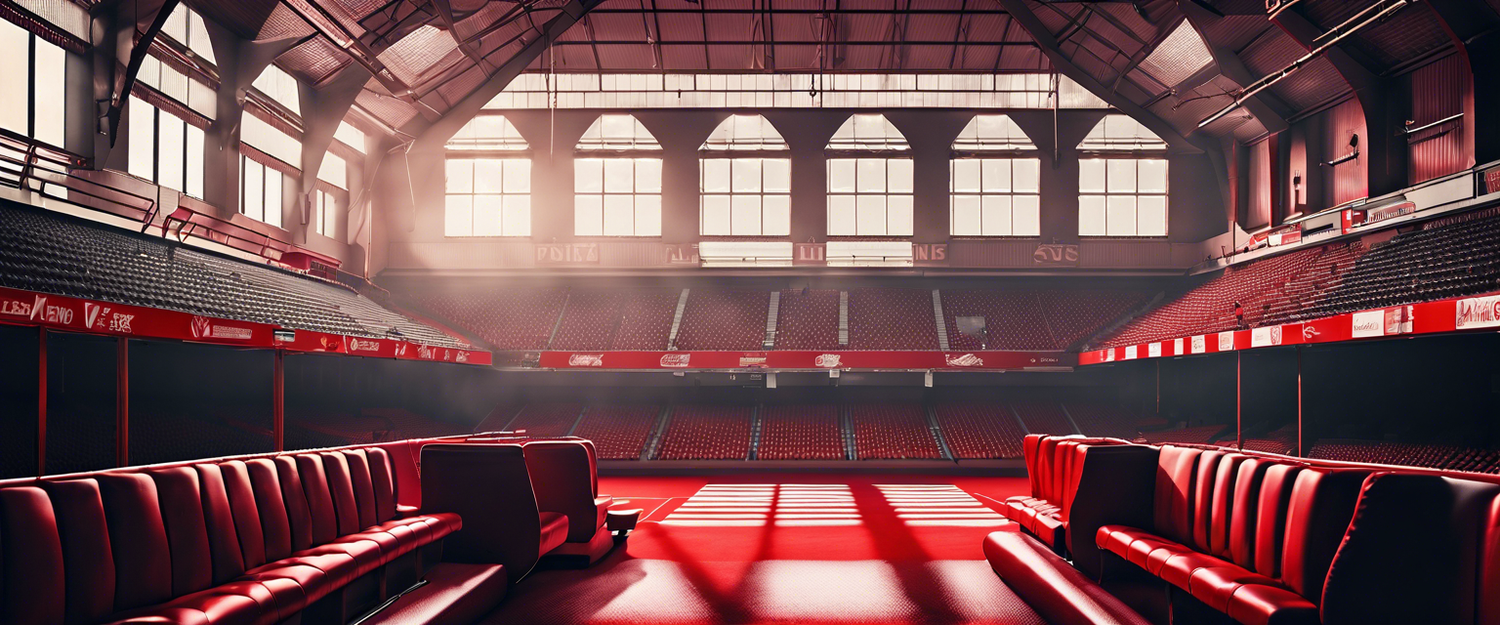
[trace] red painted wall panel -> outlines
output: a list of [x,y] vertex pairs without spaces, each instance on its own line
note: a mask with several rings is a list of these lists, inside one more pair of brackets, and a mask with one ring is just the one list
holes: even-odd
[[1452,54],[1413,71],[1410,76],[1412,95],[1411,127],[1418,127],[1462,113],[1466,116],[1408,136],[1409,152],[1409,182],[1414,184],[1461,171],[1474,166],[1473,137],[1471,126],[1473,110],[1473,85],[1468,60],[1463,54]]
[[1330,207],[1368,196],[1368,155],[1369,145],[1364,113],[1358,100],[1351,98],[1322,114],[1325,118],[1325,136],[1323,162],[1331,161],[1348,154],[1351,150],[1349,144],[1352,136],[1357,134],[1360,138],[1360,156],[1331,167],[1323,167],[1332,171],[1327,173],[1330,190]]

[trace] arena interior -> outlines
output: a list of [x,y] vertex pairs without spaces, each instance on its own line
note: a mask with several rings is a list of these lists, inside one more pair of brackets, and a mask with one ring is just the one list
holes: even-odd
[[1263,625],[1500,624],[1500,32],[1499,0],[0,0],[0,624],[407,624]]

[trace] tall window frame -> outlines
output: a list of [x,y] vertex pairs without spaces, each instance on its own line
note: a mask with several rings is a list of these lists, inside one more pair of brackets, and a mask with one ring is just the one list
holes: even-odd
[[662,148],[654,136],[633,115],[608,113],[598,117],[575,146],[574,173],[574,235],[589,237],[660,237],[662,232],[661,180],[662,164]]
[[242,151],[240,157],[241,184],[240,189],[240,213],[250,218],[279,228],[283,226],[285,188],[290,184],[283,173],[276,165],[268,164],[259,156],[252,156]]
[[1166,143],[1135,119],[1123,114],[1110,114],[1101,119],[1079,145],[1079,236],[1093,238],[1161,238],[1169,235],[1169,173]]
[[1040,237],[1040,159],[1035,145],[1007,114],[975,115],[953,143],[950,158],[950,235],[957,237]]
[[529,144],[510,121],[502,115],[482,114],[469,121],[446,145],[444,235],[450,238],[483,237],[529,237],[531,233],[531,153]]
[[905,137],[881,114],[853,114],[836,131],[825,149],[827,164],[827,235],[843,237],[914,237],[914,159]]
[[127,173],[134,176],[198,199],[204,198],[204,180],[205,130],[197,125],[197,120],[188,120],[153,104],[134,93],[126,106],[129,123],[128,136]]
[[65,148],[67,123],[66,89],[67,81],[67,51],[7,20],[0,18],[0,57],[8,60],[0,65],[0,84],[6,85],[7,95],[0,98],[0,127],[53,147]]
[[791,168],[790,151],[783,137],[764,116],[756,114],[737,114],[726,118],[708,137],[699,152],[700,194],[700,236],[790,237],[790,212]]

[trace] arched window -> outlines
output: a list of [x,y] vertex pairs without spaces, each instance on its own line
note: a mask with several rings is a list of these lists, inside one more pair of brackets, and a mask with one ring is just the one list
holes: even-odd
[[160,32],[203,61],[216,65],[216,61],[205,23],[201,16],[184,5],[179,5],[170,15]]
[[498,115],[480,115],[470,121],[447,142],[444,233],[450,237],[531,236],[530,198],[531,168],[529,145],[508,119]]
[[913,161],[905,137],[882,114],[855,114],[835,132],[827,147],[828,231],[829,236],[911,236],[913,232]]
[[1133,118],[1118,113],[1104,116],[1078,146],[1080,154],[1079,181],[1079,235],[1084,236],[1130,237],[1167,235],[1167,204],[1168,178],[1165,142]]
[[1035,155],[1036,147],[1008,115],[976,115],[953,143],[950,164],[950,233],[955,236],[1040,236],[1039,191],[1040,161]]
[[67,54],[63,49],[7,20],[0,17],[0,57],[6,60],[0,64],[0,83],[5,85],[6,93],[0,100],[0,127],[57,147],[64,147],[66,131],[65,112],[68,107],[64,106],[66,92]]
[[700,234],[707,236],[788,236],[790,232],[790,158],[787,144],[773,126],[761,115],[733,115],[726,119],[714,130],[700,150]]
[[661,236],[661,147],[654,137],[636,118],[628,114],[606,114],[600,116],[586,131],[576,147],[580,157],[575,157],[575,236]]
[[253,88],[296,115],[300,116],[300,108],[297,82],[295,78],[275,65],[268,65],[252,83]]

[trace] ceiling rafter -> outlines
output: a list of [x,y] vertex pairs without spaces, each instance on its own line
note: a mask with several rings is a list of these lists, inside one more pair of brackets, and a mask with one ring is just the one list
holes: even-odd
[[[1191,27],[1196,31],[1208,49],[1220,74],[1242,87],[1253,83],[1255,79],[1237,53],[1209,39],[1207,25],[1222,17],[1204,7],[1195,0],[1177,0],[1178,7]],[[1267,91],[1250,96],[1245,103],[1247,110],[1259,120],[1268,133],[1280,132],[1288,127],[1287,116],[1291,113],[1285,105],[1277,101]]]
[[956,70],[959,51],[961,44],[966,42],[968,38],[967,21],[968,17],[967,12],[969,4],[969,0],[962,0],[960,11],[954,33],[954,43],[950,55],[949,66],[951,70]]

